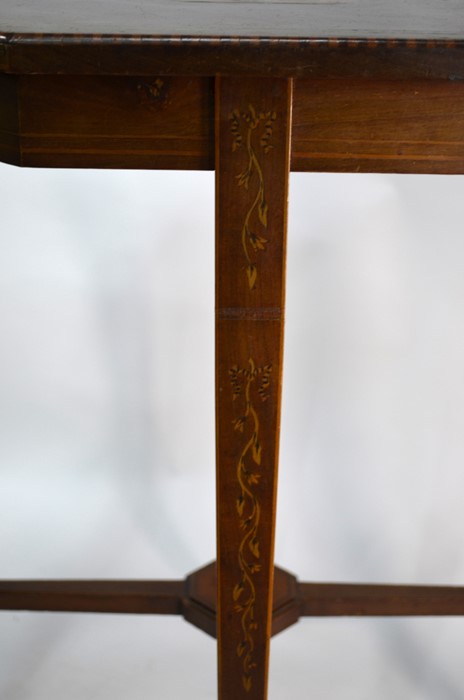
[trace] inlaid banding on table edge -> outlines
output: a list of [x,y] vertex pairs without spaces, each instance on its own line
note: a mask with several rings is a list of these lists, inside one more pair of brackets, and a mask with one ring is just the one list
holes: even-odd
[[251,308],[236,307],[232,308],[224,308],[216,309],[216,316],[218,320],[245,321],[281,321],[284,317],[284,310],[278,307],[260,308]]
[[366,48],[370,49],[385,48],[393,49],[403,47],[413,50],[418,49],[447,49],[464,48],[463,39],[423,37],[376,37],[372,36],[360,37],[341,36],[303,37],[244,36],[182,35],[130,34],[78,34],[64,33],[60,34],[38,33],[18,33],[3,32],[0,37],[0,42],[13,45],[21,44],[78,45],[103,45],[122,44],[141,45],[146,44],[187,46],[191,44],[209,46],[252,46],[257,48],[276,47],[324,49]]

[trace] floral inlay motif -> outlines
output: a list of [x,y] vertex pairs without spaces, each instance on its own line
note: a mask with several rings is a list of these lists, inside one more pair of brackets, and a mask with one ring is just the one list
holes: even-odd
[[241,240],[246,262],[246,272],[250,289],[255,289],[257,280],[257,266],[255,257],[258,252],[264,250],[268,240],[257,232],[257,226],[267,230],[268,218],[268,204],[266,199],[263,172],[257,153],[256,146],[256,141],[265,155],[273,148],[271,141],[273,125],[277,117],[276,111],[259,112],[250,104],[245,112],[234,110],[230,118],[233,141],[232,148],[233,152],[245,146],[247,152],[248,160],[246,167],[236,177],[239,186],[247,190],[251,185],[256,187],[256,194],[246,214],[241,232]]
[[262,446],[260,440],[260,425],[258,412],[253,401],[253,393],[262,402],[267,401],[272,365],[257,367],[251,357],[246,368],[233,367],[229,370],[233,399],[242,403],[242,410],[233,422],[234,429],[246,436],[237,464],[237,479],[239,486],[239,492],[236,501],[236,509],[239,519],[240,528],[243,532],[238,554],[238,561],[241,574],[240,581],[234,586],[233,597],[236,612],[241,615],[242,637],[237,647],[237,655],[242,661],[242,679],[245,690],[250,692],[252,685],[252,672],[256,665],[254,658],[254,650],[255,646],[253,634],[258,625],[255,619],[256,588],[253,577],[261,568],[260,560],[259,529],[261,510],[254,488],[259,483],[261,476],[258,469],[261,464]]

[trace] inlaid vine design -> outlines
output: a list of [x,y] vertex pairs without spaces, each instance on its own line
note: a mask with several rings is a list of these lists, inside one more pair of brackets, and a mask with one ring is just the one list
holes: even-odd
[[242,112],[237,109],[233,111],[230,118],[233,141],[232,146],[233,152],[245,146],[248,158],[246,167],[236,177],[239,186],[247,190],[251,185],[256,188],[256,194],[246,214],[241,231],[242,246],[246,261],[246,272],[250,289],[255,289],[257,280],[257,272],[256,253],[265,250],[268,239],[257,233],[257,229],[267,229],[268,221],[268,205],[266,197],[263,172],[258,153],[257,144],[265,155],[273,148],[271,141],[273,125],[277,118],[276,111],[258,111],[250,104],[247,111]]
[[247,368],[232,367],[229,371],[233,400],[241,401],[242,409],[240,413],[233,421],[234,429],[246,436],[237,464],[237,478],[239,490],[236,502],[236,509],[243,536],[239,545],[238,560],[241,575],[233,590],[233,597],[236,612],[241,615],[242,637],[237,647],[237,655],[242,661],[242,679],[245,690],[250,692],[252,685],[252,672],[256,665],[254,658],[255,643],[253,633],[258,627],[255,617],[256,589],[253,576],[261,570],[260,557],[259,528],[261,509],[255,490],[261,478],[259,471],[261,464],[262,447],[260,439],[260,424],[258,412],[252,396],[257,394],[258,400],[265,402],[268,398],[268,392],[272,367],[271,363],[259,368],[250,357]]

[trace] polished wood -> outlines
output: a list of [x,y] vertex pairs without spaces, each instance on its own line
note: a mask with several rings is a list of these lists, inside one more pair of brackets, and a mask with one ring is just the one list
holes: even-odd
[[3,41],[0,34],[0,70],[12,74],[56,74],[79,75],[203,76],[207,77],[215,74],[313,78],[334,78],[421,79],[463,80],[464,40],[425,39],[421,40],[376,39],[362,38],[316,38],[218,37],[205,39],[200,36],[173,37],[147,36],[124,37],[114,36],[11,35],[5,33]]
[[[149,168],[192,169],[214,169],[214,80],[210,78],[185,77],[101,76],[0,76],[0,157],[6,162],[35,167]],[[464,173],[464,82],[436,80],[375,81],[371,79],[352,80],[294,80],[291,170],[329,172]]]
[[464,173],[464,83],[457,81],[429,80],[376,81],[371,79],[350,80],[296,80],[294,88],[294,109],[292,143],[292,170],[328,172],[438,173]]
[[464,4],[445,0],[135,0],[129,3],[124,0],[3,0],[0,15],[0,160],[12,164],[37,167],[217,169],[216,349],[218,568],[207,566],[181,582],[1,582],[0,608],[19,609],[177,614],[219,639],[219,700],[266,700],[270,635],[293,624],[302,615],[462,615],[464,588],[310,583],[297,583],[295,577],[274,567],[273,556],[282,359],[287,181],[289,171],[421,173],[464,173]]
[[182,601],[185,594],[185,581],[59,581],[53,580],[45,581],[32,581],[22,580],[14,581],[2,580],[0,584],[0,610],[15,610],[108,613],[153,614],[173,615],[182,613]]
[[447,616],[464,615],[464,587],[400,585],[321,583],[298,583],[298,592],[302,616]]
[[[216,639],[217,636],[217,566],[214,562],[187,576],[186,585],[186,597],[184,601],[184,618]],[[296,623],[300,616],[301,603],[297,590],[297,580],[292,574],[277,567],[274,568],[272,607],[272,619],[271,632],[273,636]]]
[[216,214],[216,351],[218,610],[219,693],[220,700],[261,700],[266,697],[268,661],[272,619],[273,559],[281,389],[287,198],[289,170],[291,116],[291,82],[286,80],[221,78],[216,84]]
[[46,167],[151,168],[155,163],[157,168],[186,169],[212,169],[214,165],[214,99],[213,80],[206,78],[119,76],[94,77],[90,76],[22,76],[18,81],[20,134],[21,144],[18,158],[23,165]]
[[[125,581],[53,580],[0,580],[0,610],[32,611],[182,615],[187,620],[213,637],[217,637],[216,622],[217,567],[215,562],[187,576],[186,580]],[[349,616],[464,616],[464,587],[440,586],[325,583],[300,582],[290,573],[275,566],[272,609],[272,636],[297,622],[300,617]]]
[[126,74],[153,74],[202,75],[229,74],[321,77],[354,76],[390,77],[463,78],[464,5],[454,2],[451,9],[449,0],[317,0],[225,2],[208,0],[107,0],[74,2],[70,0],[23,0],[18,4],[9,0],[3,3],[0,21],[0,68],[11,73]]

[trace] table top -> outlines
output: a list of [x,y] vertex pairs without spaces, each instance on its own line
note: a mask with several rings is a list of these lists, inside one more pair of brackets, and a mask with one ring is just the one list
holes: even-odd
[[[213,74],[218,72],[296,75],[318,75],[320,62],[311,55],[316,50],[337,51],[345,63],[344,52],[388,50],[388,62],[394,50],[396,57],[403,53],[402,67],[390,71],[393,76],[405,70],[404,63],[413,64],[414,60],[404,60],[405,52],[419,51],[427,53],[430,75],[438,72],[440,77],[456,76],[464,49],[464,2],[459,0],[130,0],[0,0],[0,71],[51,73],[50,57],[38,52],[38,47],[54,49],[55,72],[112,73],[134,72],[135,66],[112,63],[112,57],[128,48],[134,57],[139,51],[141,68],[147,59],[146,49],[150,47],[149,69],[200,74]],[[156,60],[152,50],[168,49],[170,57]],[[359,74],[360,68],[355,65],[354,72]],[[84,58],[83,45],[88,46]]]
[[333,37],[347,38],[410,39],[464,39],[464,3],[460,0],[185,0],[61,0],[1,0],[0,32],[19,34],[49,33],[56,34],[80,34],[224,37],[326,38]]

